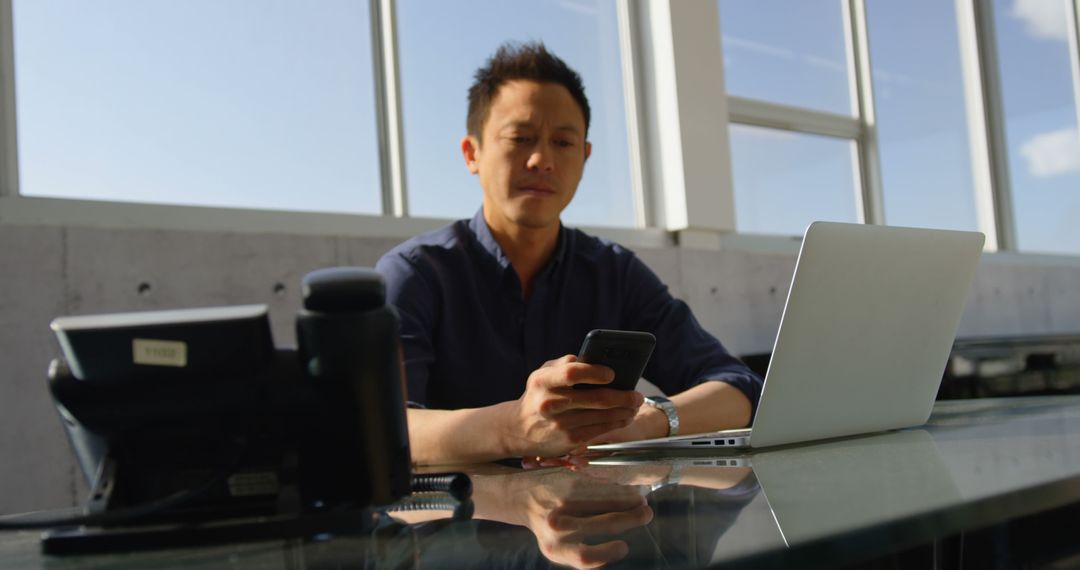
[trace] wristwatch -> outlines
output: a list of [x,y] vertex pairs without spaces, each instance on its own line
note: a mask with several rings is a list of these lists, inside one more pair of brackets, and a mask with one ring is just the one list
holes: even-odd
[[674,436],[678,434],[680,424],[675,405],[668,398],[660,396],[645,396],[644,403],[650,406],[658,409],[664,412],[668,420],[668,437]]
[[666,487],[678,486],[681,481],[682,464],[677,462],[670,463],[670,471],[667,477],[660,481],[650,485],[650,492],[654,492]]

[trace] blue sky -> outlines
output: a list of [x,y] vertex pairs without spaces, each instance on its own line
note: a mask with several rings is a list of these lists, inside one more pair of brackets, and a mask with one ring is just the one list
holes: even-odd
[[1070,70],[1069,45],[1066,34],[1066,14],[1063,0],[1033,0],[1011,1],[995,0],[996,23],[999,40],[1006,122],[1006,136],[1010,153],[1009,169],[1013,187],[1019,245],[1023,249],[1069,253],[1080,252],[1080,178],[1080,134],[1077,129],[1077,108]]
[[[191,0],[168,2],[42,0],[15,0],[17,86],[21,186],[24,194],[48,196],[376,214],[380,209],[369,20],[367,1],[325,0],[309,4],[262,0]],[[483,2],[483,10],[462,10],[460,3],[398,2],[407,177],[411,213],[422,216],[469,217],[480,207],[480,189],[461,159],[458,142],[464,131],[466,91],[473,73],[503,40],[543,40],[582,74],[594,106],[591,134],[594,150],[576,199],[563,217],[570,223],[634,226],[615,4],[588,0],[549,1],[542,11],[524,0]],[[535,18],[518,18],[523,10],[535,10]]]
[[[901,3],[868,2],[868,11],[886,223],[975,230],[975,215],[954,6],[939,0],[912,0]],[[732,94],[845,115],[855,115],[847,70],[841,2],[810,2],[721,0],[720,5],[728,89]],[[737,206],[745,231],[798,234],[814,219],[857,220],[854,146],[844,140],[736,127],[733,131]],[[750,216],[749,209],[763,215]]]
[[170,203],[376,213],[379,208],[370,49],[365,2],[321,0],[318,10],[283,2],[198,0],[175,2],[35,0],[14,2],[18,124],[21,187],[26,194]]
[[[937,0],[867,1],[867,11],[887,224],[975,230],[974,197],[954,3]],[[1005,109],[1009,166],[1019,244],[1023,251],[1080,253],[1080,174],[1080,145],[1065,26],[1064,0],[993,0]],[[728,93],[841,114],[851,114],[839,2],[830,0],[799,2],[788,0],[719,0]],[[732,132],[737,219],[741,231],[798,234],[813,219],[855,220],[851,147],[830,139],[735,126]]]
[[[376,214],[380,209],[369,23],[367,1],[203,0],[144,2],[129,0],[14,0],[21,191],[28,195]],[[480,189],[462,165],[457,143],[464,132],[465,96],[472,72],[503,40],[541,39],[582,73],[594,112],[590,137],[595,147],[576,200],[564,216],[569,224],[633,225],[622,81],[614,3],[606,0],[498,0],[455,2],[397,1],[409,202],[414,215],[453,217],[470,216],[480,204]],[[937,0],[867,1],[887,223],[968,229],[976,227],[953,3]],[[1080,143],[1061,0],[994,0],[1006,110],[1009,165],[1021,248],[1033,251],[1080,253]],[[840,113],[851,113],[839,0],[719,0],[728,89],[733,94]],[[855,219],[852,145],[846,141],[736,126],[732,130],[737,222],[741,231],[799,234],[811,219]]]

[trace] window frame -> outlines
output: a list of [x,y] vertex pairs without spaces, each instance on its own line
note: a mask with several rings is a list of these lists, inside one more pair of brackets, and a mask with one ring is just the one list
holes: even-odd
[[[12,0],[0,0],[0,223],[59,225],[82,225],[119,228],[151,228],[219,231],[223,230],[258,233],[277,232],[322,235],[404,238],[445,224],[452,219],[415,217],[409,215],[401,107],[399,60],[396,29],[396,0],[369,0],[376,110],[376,134],[380,151],[379,159],[382,213],[378,215],[324,213],[245,208],[160,204],[82,199],[30,197],[19,194],[18,153]],[[636,30],[631,0],[616,0],[619,17],[620,52],[624,76],[623,87],[627,96],[628,140],[635,222],[633,227],[583,227],[591,232],[632,245],[660,247],[674,243],[674,237],[651,223],[642,182],[642,161],[639,157],[640,137],[638,130],[640,111],[634,96],[638,91],[635,70],[638,64]]]
[[979,229],[986,235],[985,251],[1016,251],[1017,247],[1006,141],[1004,129],[1005,119],[992,5],[981,0],[956,0],[957,20],[971,153],[971,164],[975,194],[976,216]]
[[[587,227],[589,231],[632,246],[661,247],[672,245],[709,249],[732,248],[759,251],[796,251],[798,241],[789,236],[750,236],[737,233],[734,217],[734,197],[728,124],[737,123],[854,140],[853,163],[860,186],[856,199],[863,223],[883,223],[884,214],[867,29],[865,0],[842,0],[854,117],[727,95],[724,83],[719,9],[716,2],[615,0],[617,9],[627,117],[629,155],[636,227]],[[395,0],[370,0],[382,206],[382,215],[340,214],[29,197],[19,195],[12,0],[0,0],[0,224],[76,225],[118,228],[141,228],[402,238],[445,224],[448,219],[411,217],[408,210],[397,48]],[[969,122],[979,230],[987,234],[987,251],[1016,252],[1016,241],[1004,143],[1000,88],[990,8],[975,0],[955,0]],[[1080,115],[1080,47],[1078,18],[1080,0],[1071,0],[1069,28],[1074,90]],[[1080,260],[1080,256],[1022,253],[1035,258]]]
[[[1004,123],[992,8],[977,0],[955,0],[968,123],[978,229],[987,235],[985,251],[1016,251],[1016,237],[1003,127]],[[840,0],[844,19],[853,117],[728,95],[729,122],[847,139],[855,142],[854,177],[861,185],[856,197],[862,223],[887,224],[884,213],[884,193],[881,175],[865,0]],[[1078,0],[1067,1],[1071,11],[1070,25],[1074,80],[1078,112],[1080,116],[1080,54],[1076,53]]]
[[399,57],[397,46],[397,24],[395,4],[392,0],[369,0],[376,110],[377,137],[378,141],[383,216],[404,217],[408,215],[407,190],[402,116],[401,109]]
[[[11,0],[0,0],[0,200],[6,202],[19,197],[18,190],[19,185],[17,144],[15,118],[14,56],[13,15]],[[1,201],[0,204],[0,221],[4,220],[6,209]]]
[[859,223],[881,224],[885,222],[883,203],[884,199],[881,177],[865,6],[864,0],[841,0],[851,114],[847,115],[775,103],[763,100],[727,95],[730,123],[769,128],[841,139],[854,142],[852,159],[853,179],[858,186],[855,193],[855,207]]

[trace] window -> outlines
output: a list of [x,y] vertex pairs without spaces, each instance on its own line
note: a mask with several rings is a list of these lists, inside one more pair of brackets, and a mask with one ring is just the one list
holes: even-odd
[[852,102],[850,97],[842,3],[836,0],[815,1],[767,0],[719,0],[719,7],[727,91],[732,95],[847,115],[852,113]]
[[359,213],[381,211],[368,4],[344,0],[313,3],[230,0],[139,1],[13,0],[20,194],[31,196],[215,206]]
[[914,226],[970,230],[977,229],[974,191],[957,30],[956,9],[953,3],[936,0],[910,0],[902,3],[868,2],[867,12],[884,202],[884,221],[891,225]]
[[[24,196],[314,212],[380,214],[384,211],[380,165],[399,158],[379,146],[378,124],[401,125],[407,216],[468,218],[481,204],[481,190],[462,162],[458,143],[465,131],[466,91],[475,70],[503,42],[541,40],[581,72],[594,110],[590,138],[594,150],[575,198],[562,218],[572,225],[641,226],[639,197],[632,188],[630,140],[621,47],[619,7],[641,18],[666,11],[623,0],[470,0],[465,4],[393,0],[395,18],[371,23],[372,0],[330,0],[314,3],[254,0],[11,0],[19,194]],[[707,100],[727,96],[734,188],[730,205],[739,232],[797,235],[814,219],[995,231],[1003,247],[1032,252],[1080,254],[1080,116],[1080,52],[1076,48],[1076,0],[993,0],[989,3],[861,0],[717,0],[707,3],[680,3],[673,33],[714,45],[720,35],[727,93],[704,93]],[[644,83],[654,69],[666,69],[661,20],[642,20],[636,28]],[[397,47],[394,71],[373,67],[372,27],[394,21]],[[375,73],[396,73],[401,116],[379,116]],[[670,109],[647,85],[639,100],[650,127]],[[664,162],[698,158],[661,153],[648,139],[641,146],[659,162],[644,174],[671,172]],[[1006,154],[1008,182],[991,188],[1001,171],[985,172],[985,157]],[[1000,72],[964,83],[980,66],[995,65]],[[699,57],[696,49],[675,53],[680,65]],[[983,37],[995,37],[994,50],[972,48]],[[663,199],[686,188],[648,188]],[[169,218],[173,208],[144,208]],[[709,198],[730,196],[725,185]],[[717,27],[697,26],[716,15]],[[5,145],[5,161],[17,155]],[[710,192],[706,183],[690,191]],[[27,210],[43,205],[25,200]]]
[[1003,95],[1006,142],[1018,247],[1023,251],[1080,254],[1080,192],[1080,135],[1077,128],[1077,110],[1071,70],[1067,18],[1071,17],[1064,0],[995,0],[993,6]]
[[808,225],[815,220],[857,222],[856,197],[857,182],[854,177],[853,158],[854,141],[741,125],[731,125],[732,167],[734,179],[736,218],[740,233],[802,235]]
[[[901,3],[828,1],[800,2],[718,0],[731,124],[736,223],[740,231],[797,234],[813,219],[863,221],[896,225],[994,231],[977,218],[976,190],[973,158],[986,149],[971,146],[956,4],[924,0]],[[1064,39],[1066,0],[1015,0],[1012,13],[1043,11],[1055,1],[1059,12],[1044,19],[1057,24]],[[1058,59],[1064,72],[1058,82],[1068,87],[1068,55],[1063,50]],[[1067,98],[1070,119],[1054,118],[1054,125],[1076,125],[1071,96]],[[1080,146],[1080,137],[1072,136],[1069,141]]]
[[637,225],[631,184],[616,5],[610,0],[564,0],[560,1],[490,0],[471,3],[466,10],[459,3],[398,0],[397,13],[409,215],[439,217],[471,217],[481,205],[481,188],[467,170],[460,153],[459,141],[466,132],[467,91],[474,73],[503,42],[539,40],[581,74],[592,109],[592,122],[588,136],[594,147],[574,200],[562,217],[569,224],[632,226]]
[[860,136],[856,84],[849,61],[849,27],[843,1],[806,2],[718,0],[726,81],[728,92],[736,226],[740,233],[801,235],[814,220],[860,222],[862,185],[857,144]]

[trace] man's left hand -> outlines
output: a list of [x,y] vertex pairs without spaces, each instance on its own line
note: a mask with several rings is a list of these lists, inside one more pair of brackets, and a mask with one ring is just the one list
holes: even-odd
[[605,433],[592,440],[589,444],[608,443],[617,443],[666,437],[669,431],[668,416],[662,411],[649,405],[643,405],[638,410],[633,420],[628,426]]

